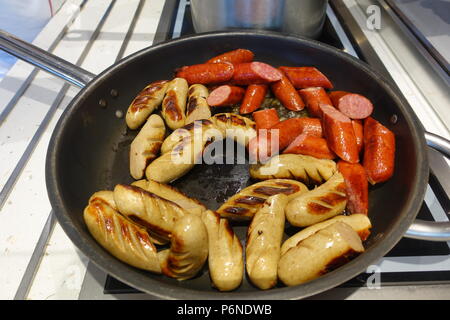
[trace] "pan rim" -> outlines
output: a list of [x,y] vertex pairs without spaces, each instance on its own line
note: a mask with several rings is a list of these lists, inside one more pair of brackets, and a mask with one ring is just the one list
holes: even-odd
[[[50,139],[46,162],[46,179],[48,195],[56,217],[65,232],[74,244],[96,265],[101,269],[121,281],[137,289],[163,299],[273,299],[302,299],[326,291],[339,285],[359,274],[394,247],[396,243],[400,240],[418,213],[426,191],[426,182],[428,175],[428,163],[425,150],[426,146],[423,127],[404,97],[391,88],[388,81],[364,62],[327,44],[301,37],[266,31],[235,31],[208,32],[192,35],[166,41],[143,49],[119,61],[105,70],[97,76],[76,95],[59,119]],[[130,274],[130,267],[105,252],[101,257],[87,240],[79,236],[79,232],[71,222],[62,201],[61,191],[56,176],[58,163],[57,154],[60,147],[59,137],[77,106],[111,73],[140,56],[145,55],[162,47],[177,45],[186,41],[207,39],[211,37],[230,37],[228,36],[253,37],[264,37],[266,41],[272,38],[304,45],[324,51],[336,58],[347,60],[350,64],[355,64],[372,78],[377,79],[379,83],[395,102],[412,131],[417,152],[417,166],[413,189],[407,199],[408,206],[404,209],[406,213],[383,235],[384,239],[358,257],[338,269],[307,283],[298,286],[277,288],[259,292],[256,296],[253,291],[235,292],[216,292],[194,290],[160,282],[147,276],[145,283],[153,283],[152,289],[143,285],[140,279],[144,276],[137,272]]]

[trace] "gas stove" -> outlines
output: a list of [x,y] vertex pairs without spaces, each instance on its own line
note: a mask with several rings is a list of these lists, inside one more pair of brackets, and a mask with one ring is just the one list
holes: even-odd
[[[420,285],[424,296],[430,291],[437,293],[448,290],[450,282],[450,243],[444,242],[433,242],[403,238],[392,250],[375,265],[356,277],[337,288],[312,298],[322,298],[341,299],[353,294],[355,298],[387,298],[389,294],[394,298],[402,288],[416,288]],[[367,42],[361,39],[362,32],[350,29],[355,26],[349,20],[347,9],[336,1],[330,1],[327,11],[327,17],[322,34],[317,40],[333,46],[366,62],[388,78],[392,79],[384,64]],[[432,166],[426,196],[417,218],[430,221],[447,221],[450,204],[447,192],[439,181],[443,181],[449,174],[448,166],[444,165],[433,167],[433,163],[443,163],[442,156],[430,149],[430,162]],[[84,280],[79,298],[84,299],[157,299],[150,295],[144,294],[103,273],[90,263]],[[183,0],[168,0],[165,5],[155,35],[154,43],[195,33],[193,26],[189,1]],[[344,25],[341,21],[346,21]]]

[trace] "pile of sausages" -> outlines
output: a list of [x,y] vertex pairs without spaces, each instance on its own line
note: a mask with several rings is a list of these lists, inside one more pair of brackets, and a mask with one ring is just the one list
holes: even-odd
[[[207,262],[213,286],[222,292],[239,288],[246,270],[251,282],[260,289],[273,288],[280,279],[287,286],[304,283],[338,267],[364,250],[363,242],[370,234],[368,186],[386,181],[393,175],[395,156],[395,135],[371,116],[374,108],[371,102],[361,94],[332,90],[334,84],[315,67],[275,67],[255,60],[253,52],[245,49],[236,49],[213,58],[201,64],[181,67],[176,72],[175,79],[153,82],[141,91],[128,108],[126,120],[129,129],[141,129],[130,147],[130,174],[136,181],[130,185],[119,184],[112,190],[99,191],[90,198],[84,212],[84,219],[89,230],[98,243],[119,259],[135,267],[181,280],[189,279],[198,275]],[[230,132],[244,134],[243,143],[256,163],[250,166],[250,176],[257,181],[230,198],[214,212],[195,200],[168,184],[190,171],[213,137],[209,132],[200,137],[201,147],[198,151],[193,147],[194,131],[197,127],[216,132],[225,138]],[[280,120],[276,108],[260,109],[264,101],[271,94],[292,112],[307,109],[309,116]],[[244,257],[242,245],[230,226],[236,220],[249,222]],[[284,239],[285,221],[300,229],[294,236]],[[239,114],[213,112],[218,108],[239,105]],[[174,154],[189,154],[192,163],[173,162]],[[151,114],[161,106],[161,115]],[[173,131],[169,135],[166,126]],[[276,149],[271,145],[276,140]]]

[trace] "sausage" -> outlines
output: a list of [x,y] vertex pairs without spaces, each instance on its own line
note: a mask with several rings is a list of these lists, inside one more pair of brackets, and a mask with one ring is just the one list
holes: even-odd
[[350,215],[339,215],[330,219],[324,221],[313,225],[303,229],[292,236],[283,242],[281,249],[281,255],[283,255],[290,249],[297,246],[300,242],[319,231],[338,221],[348,224],[360,237],[362,241],[366,240],[370,234],[370,230],[372,226],[370,220],[366,215],[360,214],[354,214]]
[[259,288],[264,290],[269,289],[275,286],[277,282],[277,272],[280,255],[281,242],[283,237],[285,221],[284,208],[288,200],[286,195],[280,194],[269,197],[262,206],[257,212],[252,220],[247,232],[246,253],[246,268],[250,281]]
[[281,80],[282,76],[281,72],[275,68],[265,63],[261,62],[250,62],[248,63],[243,63],[234,65],[234,73],[230,81],[234,85],[242,85],[244,86],[254,84],[266,84],[277,81]]
[[241,243],[231,227],[227,219],[221,219],[219,215],[211,210],[203,211],[202,220],[207,230],[209,251],[208,259],[209,273],[213,286],[222,291],[230,291],[235,289],[241,284],[244,273],[243,250]]
[[298,285],[317,278],[326,273],[336,269],[344,264],[358,254],[364,251],[361,240],[357,233],[349,226],[342,222],[336,222],[331,225],[321,230],[302,241],[281,256],[278,266],[278,274],[279,278],[285,285],[290,286]]
[[160,197],[173,202],[182,208],[189,213],[199,215],[208,209],[198,200],[189,197],[173,186],[161,183],[151,180],[144,180],[135,181],[130,185],[135,186],[152,193]]
[[135,186],[131,186],[119,184],[114,187],[114,199],[119,212],[131,220],[145,227],[153,237],[161,239],[162,243],[170,238],[175,222],[184,215],[188,214],[185,210],[175,203],[160,197],[152,193]]
[[278,68],[289,78],[289,79],[293,85],[296,89],[302,89],[312,87],[322,87],[326,89],[332,89],[333,85],[329,79],[321,72],[317,68],[313,67],[292,67],[282,66]]
[[160,261],[161,270],[164,275],[180,280],[186,280],[194,277],[201,270],[207,259],[208,255],[208,236],[206,228],[201,218],[196,215],[186,215],[181,218],[175,223],[172,234],[170,249],[166,249],[158,252],[158,257]]
[[219,55],[208,60],[206,63],[221,63],[226,62],[230,63],[235,64],[245,63],[253,61],[254,55],[255,54],[251,51],[246,49],[236,49]]
[[304,123],[303,122],[302,118],[293,118],[285,120],[279,122],[266,131],[258,131],[258,136],[251,141],[249,147],[249,156],[251,161],[259,160],[261,162],[265,162],[272,156],[277,154],[290,145],[295,138],[302,133]]
[[334,106],[340,111],[347,116],[352,119],[364,119],[368,117],[372,114],[373,110],[373,105],[370,100],[363,96],[358,94],[341,91],[335,91],[329,93],[330,98]]
[[97,242],[111,254],[120,260],[134,267],[156,273],[161,273],[156,249],[151,240],[146,230],[124,217],[97,195],[91,198],[83,213],[83,218],[90,233]]
[[246,91],[240,107],[239,114],[248,114],[260,108],[260,107],[263,102],[265,97],[268,90],[268,85],[262,85],[252,84],[247,87]]
[[354,131],[356,139],[357,147],[359,155],[363,149],[364,145],[364,129],[363,124],[361,120],[352,120],[352,124]]
[[364,121],[364,156],[363,165],[366,171],[368,180],[372,185],[390,180],[394,172],[395,158],[395,148],[396,146],[394,133],[377,121],[370,117]]
[[115,203],[113,191],[107,190],[101,190],[103,191],[98,191],[93,194],[89,199],[88,203],[90,203],[96,199],[99,199],[105,202],[112,208],[117,211],[117,207]]
[[307,187],[302,183],[294,180],[284,179],[273,179],[253,184],[241,190],[235,195],[228,199],[225,203],[221,205],[217,211],[222,217],[237,220],[251,220],[259,208],[261,208],[266,200],[271,196],[278,194],[285,194],[290,199],[308,191]]
[[307,133],[303,133],[296,138],[295,138],[293,142],[283,151],[283,155],[288,153],[293,154],[299,154],[308,155],[320,159],[328,159],[333,160],[337,156],[328,148],[327,142],[324,138],[320,138],[306,134]]
[[295,111],[299,111],[303,110],[305,106],[304,102],[288,78],[284,75],[282,75],[282,78],[278,81],[271,84],[271,89],[276,98],[283,104],[283,106],[290,110]]
[[152,112],[160,106],[166,93],[168,87],[169,81],[165,80],[161,80],[152,83],[147,86],[137,95],[128,108],[126,115],[126,122],[129,128],[134,130],[141,126],[147,119]]
[[255,121],[257,130],[264,129],[269,129],[280,121],[278,114],[276,109],[272,108],[271,109],[267,109],[254,112],[253,112],[252,116]]
[[368,194],[369,193],[367,176],[364,167],[360,164],[351,164],[341,160],[337,165],[338,171],[343,175],[346,187],[346,192],[348,199],[347,207],[348,211],[352,214],[368,214],[369,203]]
[[188,84],[185,79],[181,78],[176,78],[169,82],[166,94],[163,100],[162,105],[162,115],[167,125],[170,129],[174,130],[183,126],[185,122],[185,115],[186,103],[188,88]]
[[210,118],[210,119],[215,125],[224,135],[224,137],[232,139],[244,146],[248,145],[250,140],[254,138],[257,135],[255,122],[250,119],[246,117],[231,113],[219,113]]
[[204,86],[200,84],[194,84],[189,87],[188,92],[188,100],[186,110],[186,116],[185,125],[193,122],[197,120],[207,119],[211,117],[211,111],[209,106],[206,101],[209,95],[208,89]]
[[283,154],[275,156],[266,163],[264,164],[254,164],[250,165],[250,176],[255,179],[263,180],[272,179],[292,179],[300,181],[308,185],[318,185],[330,179],[334,175],[337,170],[335,162],[331,160],[319,159],[309,156],[293,154]]
[[132,142],[130,148],[129,158],[130,164],[130,172],[132,177],[137,180],[143,178],[145,169],[150,162],[158,156],[165,134],[165,127],[163,119],[158,115],[154,114],[149,117],[146,123]]
[[216,128],[215,124],[209,119],[200,119],[202,120],[197,120],[173,131],[163,142],[161,149],[162,154],[166,153],[170,151],[178,144],[184,139],[192,136],[196,131],[205,130],[212,130]]
[[298,91],[303,100],[310,115],[314,117],[321,118],[320,104],[332,105],[332,102],[323,87],[310,87],[308,88],[302,89]]
[[232,78],[234,73],[234,69],[233,64],[229,63],[208,63],[204,64],[198,64],[189,66],[185,66],[181,68],[176,71],[176,78],[185,78],[189,85],[198,84],[208,85],[224,83],[228,81]]
[[342,173],[336,172],[328,181],[318,187],[291,200],[286,207],[286,218],[293,226],[304,227],[320,222],[335,216],[344,212],[347,203],[346,188]]
[[335,152],[337,156],[346,161],[352,163],[359,163],[359,156],[355,133],[350,119],[336,109],[331,106],[325,105],[320,106],[322,113],[322,122],[324,135],[331,150]]
[[302,118],[298,118],[297,123],[298,121],[298,125],[301,129],[301,134],[306,134],[310,136],[319,137],[319,138],[323,137],[323,131],[322,127],[321,120],[317,118],[303,117]]
[[222,85],[213,90],[208,97],[206,101],[209,106],[213,107],[228,106],[232,105],[237,104],[243,100],[245,93],[245,89],[237,86],[227,85]]

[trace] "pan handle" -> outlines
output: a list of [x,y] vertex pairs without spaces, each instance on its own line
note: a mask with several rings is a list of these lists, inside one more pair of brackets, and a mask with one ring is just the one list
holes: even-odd
[[[416,219],[414,223],[410,227],[405,234],[405,237],[410,238],[423,240],[436,241],[450,241],[450,222],[433,222]],[[450,158],[450,141],[444,138],[426,131],[425,136],[428,146],[442,153],[448,158]]]
[[20,39],[9,33],[3,30],[0,30],[0,49],[12,55],[60,78],[72,84],[82,88],[88,84],[95,76],[95,75],[44,50]]

